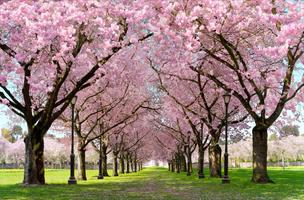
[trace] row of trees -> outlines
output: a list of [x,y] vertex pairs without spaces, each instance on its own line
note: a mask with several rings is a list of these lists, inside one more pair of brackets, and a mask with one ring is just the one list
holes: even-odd
[[[0,12],[1,17],[0,26],[1,72],[1,102],[9,107],[11,111],[25,120],[28,130],[25,139],[25,163],[24,184],[45,184],[44,167],[44,137],[50,128],[60,118],[65,118],[65,112],[69,113],[67,109],[77,93],[79,98],[77,112],[81,111],[81,106],[88,99],[94,101],[90,96],[94,96],[106,86],[115,87],[112,81],[117,82],[121,81],[121,87],[112,90],[112,96],[119,98],[126,89],[128,94],[134,92],[127,89],[128,82],[135,76],[129,72],[136,69],[126,67],[134,62],[127,63],[123,60],[129,60],[136,51],[137,43],[148,38],[153,34],[143,30],[146,25],[143,21],[145,13],[139,3],[131,1],[120,1],[116,2],[108,1],[85,1],[81,0],[76,2],[64,1],[40,1],[36,2],[22,1],[7,1],[1,4]],[[127,107],[132,110],[122,111],[116,110],[117,114],[110,117],[115,118],[123,117],[112,123],[105,122],[93,123],[101,118],[109,117],[105,110],[118,103],[110,97],[105,102],[97,103],[90,108],[85,107],[95,113],[87,114],[88,118],[80,118],[84,116],[78,114],[76,130],[79,137],[78,150],[82,152],[82,164],[84,160],[83,152],[88,143],[101,136],[108,130],[120,125],[124,126],[146,102],[144,93],[139,99],[129,99]],[[106,128],[100,132],[95,130],[102,124]],[[87,134],[92,132],[92,128],[97,135],[88,138]],[[127,73],[126,77],[120,77],[121,70]],[[82,125],[83,119],[87,125]],[[134,78],[139,81],[139,76]],[[8,87],[8,83],[14,87]],[[123,101],[120,105],[126,105]]]
[[[268,152],[268,161],[275,162],[284,167],[286,162],[298,162],[296,161],[304,162],[304,147],[303,149],[304,137],[302,136],[288,136],[283,138],[269,141]],[[251,140],[245,140],[247,141],[242,141],[230,145],[230,155],[231,163],[236,166],[240,166],[240,163],[245,162],[252,162],[252,151]]]
[[[44,162],[48,167],[57,168],[64,168],[69,167],[70,147],[70,138],[62,138],[46,137],[44,141],[46,145],[44,150],[45,158]],[[101,154],[94,141],[93,145],[89,145],[86,150],[86,158],[85,163],[82,163],[81,159],[81,155],[78,156],[78,179],[85,180],[84,178],[86,178],[85,173],[82,168],[84,164],[89,164],[96,167],[98,166],[99,158],[100,154],[102,157],[103,176],[109,176],[108,169],[109,161],[113,161],[113,175],[118,177],[118,167],[117,160],[115,160],[115,155],[111,149],[114,148],[110,144],[105,154],[101,153]],[[19,167],[24,167],[24,156],[25,152],[24,143],[22,139],[18,140],[13,143],[10,142],[4,138],[0,138],[0,164],[3,164],[4,167],[8,166]],[[125,155],[121,152],[119,168],[121,173],[126,173],[135,172],[143,167],[143,163],[147,158],[142,157],[138,145],[136,149],[132,150],[124,151]],[[109,154],[110,154],[110,158],[108,159]],[[79,155],[82,152],[78,152]]]
[[[254,124],[252,132],[253,170],[252,181],[256,183],[265,183],[272,182],[267,173],[267,148],[268,129],[290,110],[297,116],[297,103],[302,101],[304,83],[296,77],[302,77],[300,64],[303,60],[304,14],[302,1],[269,0],[251,1],[203,1],[198,0],[182,1],[161,0],[157,1],[106,0],[48,1],[35,1],[7,0],[0,3],[0,99],[14,114],[24,119],[28,129],[25,138],[25,184],[44,184],[44,137],[50,128],[56,126],[69,127],[70,103],[77,94],[76,113],[76,131],[78,138],[78,148],[81,163],[85,162],[85,150],[88,144],[101,137],[110,137],[114,147],[112,151],[121,157],[138,146],[144,146],[144,158],[152,152],[148,149],[153,148],[152,155],[160,155],[159,146],[165,146],[167,150],[166,159],[180,158],[181,151],[185,152],[189,159],[195,145],[199,150],[199,174],[203,174],[204,153],[208,147],[212,173],[218,177],[221,157],[219,142],[223,127],[227,124],[224,118],[224,104],[221,96],[227,92],[233,96],[229,108],[229,125],[238,129],[246,128],[247,120]],[[158,132],[154,144],[140,145],[143,137],[150,134],[150,121],[156,122]],[[152,120],[145,114],[148,110],[157,110],[155,105],[163,108]],[[148,91],[155,86],[164,97],[153,97]]]
[[[24,156],[25,152],[24,143],[22,139],[18,140],[13,143],[12,143],[7,140],[1,137],[0,142],[0,153],[1,151],[0,160],[0,164],[13,164],[17,167],[20,167],[24,165]],[[45,152],[45,162],[46,162],[52,165],[56,165],[60,166],[67,162],[67,161],[69,157],[68,150],[70,148],[56,139],[48,137],[45,140],[46,145]]]
[[[241,121],[247,116],[255,124],[252,132],[253,170],[252,181],[258,183],[265,183],[272,182],[267,173],[267,163],[268,129],[277,121],[282,113],[286,115],[287,110],[292,110],[293,114],[297,115],[296,102],[301,100],[304,92],[300,92],[303,86],[303,81],[298,81],[295,77],[298,72],[302,75],[300,65],[303,60],[303,31],[297,28],[303,26],[302,17],[302,3],[296,2],[290,4],[283,1],[236,2],[232,1],[206,1],[202,4],[197,1],[191,1],[191,6],[186,3],[178,3],[165,2],[163,8],[157,10],[158,14],[155,19],[161,27],[160,31],[163,36],[162,40],[165,44],[162,49],[154,51],[157,56],[151,56],[150,64],[158,74],[161,89],[171,96],[177,104],[182,105],[182,109],[189,113],[187,119],[196,118],[196,123],[192,123],[191,130],[201,120],[210,131],[208,135],[214,138],[216,144],[217,135],[216,131],[221,129],[223,105],[220,97],[227,91],[234,97],[229,109],[229,113],[237,116],[229,116],[230,124]],[[168,36],[173,40],[167,40]],[[198,112],[203,110],[202,115]]]

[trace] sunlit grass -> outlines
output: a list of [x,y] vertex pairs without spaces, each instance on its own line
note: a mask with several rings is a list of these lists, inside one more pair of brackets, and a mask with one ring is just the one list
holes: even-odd
[[230,171],[231,184],[227,185],[223,185],[220,179],[213,178],[199,179],[194,174],[188,178],[185,173],[178,174],[170,172],[166,169],[162,168],[147,168],[140,172],[123,175],[116,177],[106,177],[102,180],[97,180],[97,170],[88,170],[87,175],[89,181],[78,181],[78,185],[67,185],[67,181],[69,177],[69,170],[47,170],[46,175],[47,185],[43,186],[25,187],[21,185],[23,174],[22,170],[0,170],[0,199],[24,199],[28,200],[37,199],[52,199],[56,200],[73,199],[162,199],[223,199],[267,199],[289,200],[304,199],[304,167],[297,167],[293,168],[287,168],[284,170],[281,168],[269,168],[269,174],[276,184],[257,185],[250,182],[251,169],[234,169]]

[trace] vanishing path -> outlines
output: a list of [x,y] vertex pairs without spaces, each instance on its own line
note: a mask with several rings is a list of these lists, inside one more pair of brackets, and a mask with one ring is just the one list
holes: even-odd
[[250,199],[259,200],[278,200],[289,200],[304,199],[304,168],[294,168],[285,170],[277,169],[270,170],[270,175],[277,184],[257,185],[250,183],[250,169],[234,170],[230,171],[231,184],[227,185],[222,185],[220,179],[214,179],[208,178],[200,180],[194,175],[187,177],[184,173],[178,174],[170,172],[166,169],[162,168],[147,168],[140,172],[122,175],[118,177],[107,177],[102,180],[96,180],[97,170],[88,170],[88,181],[79,181],[77,185],[66,185],[69,174],[69,170],[47,170],[46,175],[46,179],[49,184],[45,186],[24,187],[20,185],[23,174],[22,170],[0,170],[0,200],[5,199],[32,200],[40,199],[47,200],[64,200],[68,199],[85,200],[134,200],[132,199],[141,200],[203,200],[235,200],[233,199],[244,200]]

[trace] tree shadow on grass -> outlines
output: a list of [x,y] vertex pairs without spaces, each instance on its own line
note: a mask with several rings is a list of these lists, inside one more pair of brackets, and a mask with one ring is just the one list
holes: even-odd
[[20,184],[16,185],[12,185],[0,186],[0,192],[1,196],[0,199],[46,199],[62,200],[65,199],[100,199],[109,198],[113,199],[122,197],[128,195],[125,191],[131,187],[136,187],[138,183],[133,183],[127,182],[129,183],[123,182],[125,183],[105,183],[83,184],[74,185],[58,184],[51,184],[42,186],[26,187],[21,186]]
[[[294,200],[299,199],[304,199],[304,168],[296,170],[277,170],[270,169],[269,171],[270,177],[274,180],[275,184],[255,184],[250,182],[251,174],[251,169],[239,169],[241,170],[234,169],[229,172],[231,183],[224,185],[221,183],[221,179],[217,178],[209,178],[208,176],[204,179],[197,179],[196,172],[190,177],[185,176],[185,174],[179,175],[175,173],[171,173],[161,181],[166,182],[168,190],[174,189],[178,194],[186,193],[195,194],[192,199],[210,199],[214,200],[219,199],[265,199],[274,199],[279,200],[290,199]],[[209,175],[207,171],[205,175]]]
[[0,199],[19,199],[23,200],[28,199],[32,200],[39,199],[52,199],[56,200],[73,199],[144,199],[171,199],[170,197],[166,197],[166,194],[157,193],[155,190],[151,190],[151,185],[148,185],[149,189],[147,191],[147,184],[152,182],[153,178],[149,177],[150,172],[141,171],[141,172],[122,175],[115,177],[106,177],[98,181],[95,176],[89,176],[89,181],[78,181],[78,185],[68,185],[64,183],[52,183],[50,184],[26,187],[20,184],[16,184],[0,185]]
[[[0,199],[36,200],[41,199],[52,199],[56,200],[75,199],[127,199],[162,199],[166,200],[173,199],[202,199],[206,200],[210,199],[214,200],[219,199],[223,200],[236,199],[265,199],[269,200],[274,199],[284,200],[290,199],[294,200],[299,199],[304,199],[304,168],[288,170],[269,169],[270,176],[275,182],[275,184],[269,184],[259,185],[250,182],[251,174],[251,169],[234,169],[229,172],[231,183],[226,185],[221,184],[221,179],[215,178],[209,178],[207,169],[205,179],[197,179],[196,171],[190,176],[186,176],[186,173],[172,173],[163,168],[152,168],[141,172],[122,175],[117,177],[104,177],[106,178],[98,181],[94,175],[90,175],[88,181],[79,181],[77,185],[68,185],[64,183],[54,183],[43,186],[25,187],[20,184],[14,184],[0,185]],[[62,181],[62,177],[57,181]]]

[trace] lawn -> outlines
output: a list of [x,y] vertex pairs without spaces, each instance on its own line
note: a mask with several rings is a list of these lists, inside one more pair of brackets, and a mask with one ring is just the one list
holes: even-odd
[[280,168],[270,168],[269,173],[275,184],[257,185],[250,183],[251,169],[234,169],[230,171],[231,184],[227,185],[221,184],[221,179],[216,179],[208,178],[200,180],[195,176],[188,177],[183,173],[179,174],[168,172],[165,168],[147,168],[140,172],[116,177],[107,177],[103,180],[96,180],[97,171],[92,170],[88,170],[88,181],[79,181],[77,185],[66,185],[69,174],[69,170],[46,170],[46,178],[48,185],[42,186],[24,187],[20,184],[23,174],[21,170],[0,170],[0,199],[16,199],[20,200],[27,199],[51,199],[55,200],[74,199],[105,199],[136,199],[140,200],[145,199],[154,200],[187,199],[194,199],[211,200],[248,199],[267,200],[276,199],[281,200],[288,199],[293,200],[300,199],[304,199],[304,168],[288,168],[284,170]]

